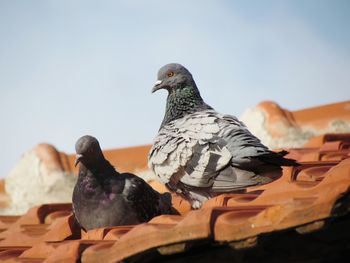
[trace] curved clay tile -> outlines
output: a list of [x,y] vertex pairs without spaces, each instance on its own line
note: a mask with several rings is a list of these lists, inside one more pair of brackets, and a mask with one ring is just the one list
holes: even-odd
[[[263,127],[260,132],[267,141],[276,146],[287,146],[295,143],[295,147],[289,150],[288,157],[296,159],[302,164],[298,167],[286,167],[279,179],[268,184],[249,188],[239,191],[220,195],[207,201],[201,209],[193,211],[188,202],[176,194],[172,194],[173,205],[180,215],[164,215],[156,217],[146,223],[136,225],[102,228],[85,232],[77,225],[72,214],[70,200],[76,172],[74,165],[75,155],[59,152],[53,145],[41,144],[25,155],[9,177],[0,184],[0,210],[9,212],[11,206],[25,204],[19,211],[28,211],[18,216],[8,214],[0,216],[0,261],[47,262],[55,261],[68,262],[115,262],[127,260],[139,262],[170,259],[178,263],[191,257],[191,262],[231,261],[250,262],[266,260],[262,262],[319,262],[323,260],[331,262],[343,262],[340,256],[349,254],[348,245],[350,241],[350,133],[345,133],[350,121],[349,102],[336,103],[299,111],[286,111],[273,102],[263,102],[257,106],[250,119],[258,127]],[[146,178],[152,187],[162,193],[168,190],[153,178],[147,167],[147,156],[150,145],[119,149],[105,150],[104,154],[120,172],[128,171],[140,174]],[[334,129],[344,133],[323,134],[328,129]],[[61,191],[54,187],[61,183],[65,188]],[[35,195],[30,210],[28,200]],[[61,199],[52,199],[61,193]],[[16,188],[16,183],[22,183],[21,187]],[[68,200],[64,203],[56,203],[60,200]],[[15,199],[21,195],[26,199]],[[322,134],[309,140],[315,134]],[[22,187],[30,183],[32,187]],[[55,203],[45,204],[48,200]]]
[[247,110],[241,117],[250,130],[268,146],[271,148],[279,148],[302,147],[312,137],[328,133],[346,133],[350,132],[350,101],[335,103],[301,110],[291,111],[281,108],[277,103],[270,101],[260,102],[255,108]]
[[[317,139],[318,144],[314,143],[310,147],[291,149],[290,155],[301,161],[300,167],[286,167],[281,178],[269,184],[248,188],[242,191],[220,195],[207,201],[201,209],[192,211],[188,203],[173,193],[173,206],[181,213],[177,215],[164,215],[156,217],[146,223],[137,225],[102,228],[83,232],[75,222],[71,210],[71,204],[48,204],[35,207],[22,216],[0,216],[0,260],[14,261],[109,262],[117,262],[129,259],[142,263],[146,257],[149,260],[162,260],[176,258],[181,262],[190,255],[204,262],[220,258],[225,261],[232,261],[238,257],[259,260],[259,255],[264,251],[265,262],[282,260],[291,263],[294,259],[305,260],[333,259],[333,257],[346,254],[347,248],[341,245],[350,241],[349,231],[338,231],[350,224],[349,218],[350,204],[350,148],[346,146],[350,139],[350,134],[331,134]],[[150,185],[159,190],[164,191],[163,186],[152,180]],[[304,251],[310,246],[314,246],[314,250]],[[318,238],[309,238],[316,232]],[[282,256],[280,250],[287,252]]]

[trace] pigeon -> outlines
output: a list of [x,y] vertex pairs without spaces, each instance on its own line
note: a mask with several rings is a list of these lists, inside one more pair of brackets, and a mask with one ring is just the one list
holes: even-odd
[[171,197],[170,193],[161,194],[156,191],[142,179],[130,173],[118,173],[112,165],[105,159],[97,139],[91,136],[87,135],[78,139],[75,146],[76,152],[76,158],[75,165],[80,164],[79,169],[78,179],[73,192],[72,200],[73,212],[77,221],[84,230],[89,230],[97,228],[113,226],[138,224],[147,221],[156,216],[162,214],[172,214]]
[[281,176],[282,170],[281,166],[295,166],[299,164],[294,160],[285,158],[287,151],[274,152],[268,149],[258,138],[253,135],[243,123],[233,116],[217,112],[203,100],[191,74],[185,67],[179,64],[174,63],[163,66],[158,73],[158,79],[153,87],[152,92],[165,88],[168,92],[165,115],[148,157],[148,163],[150,168],[167,188],[179,194],[190,202],[193,209],[200,208],[205,201],[222,193],[236,191],[241,191],[247,187],[271,182]]

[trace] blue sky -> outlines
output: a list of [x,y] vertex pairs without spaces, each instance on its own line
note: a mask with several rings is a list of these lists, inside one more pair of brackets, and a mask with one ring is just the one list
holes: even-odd
[[53,143],[60,151],[74,152],[74,143],[81,135],[90,134],[98,138],[103,148],[111,148],[151,143],[163,118],[166,96],[165,92],[150,94],[158,69],[165,64],[172,62],[181,63],[191,71],[205,100],[219,111],[239,115],[247,108],[255,105],[262,100],[274,100],[284,107],[292,110],[349,99],[350,67],[350,2],[345,0],[273,1],[184,1],[139,0],[105,1],[72,1],[68,0],[34,1],[0,0],[0,120],[2,124],[0,131],[0,176],[6,175],[19,159],[21,154],[41,142]]

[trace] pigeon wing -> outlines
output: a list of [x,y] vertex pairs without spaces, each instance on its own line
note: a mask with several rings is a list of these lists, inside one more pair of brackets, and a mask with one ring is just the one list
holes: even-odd
[[149,165],[164,184],[169,184],[176,185],[179,181],[189,186],[202,187],[208,187],[212,185],[216,176],[221,169],[230,164],[232,156],[229,150],[225,145],[225,141],[218,136],[220,128],[215,111],[211,110],[207,110],[190,114],[180,119],[171,122],[163,126],[155,140],[149,156]]
[[123,191],[123,195],[124,195],[127,201],[129,201],[134,210],[137,214],[138,219],[142,222],[148,221],[155,216],[161,214],[161,210],[159,206],[160,202],[159,201],[161,195],[157,192],[142,179],[132,174],[125,173],[124,176],[126,176],[125,182],[125,186]]
[[293,160],[287,159],[283,157],[287,152],[284,151],[280,152],[274,152],[270,150],[264,145],[261,142],[257,137],[252,134],[244,124],[235,117],[230,115],[222,115],[218,114],[218,121],[220,125],[220,131],[218,135],[225,143],[226,146],[232,155],[232,159],[231,162],[232,166],[245,170],[254,171],[258,173],[266,170],[269,165],[268,169],[284,166],[294,166],[299,165]]

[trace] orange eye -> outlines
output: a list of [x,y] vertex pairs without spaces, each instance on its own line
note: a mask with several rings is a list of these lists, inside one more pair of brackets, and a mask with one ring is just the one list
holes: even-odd
[[168,72],[167,75],[169,77],[170,77],[174,76],[174,72],[170,71],[172,72]]

